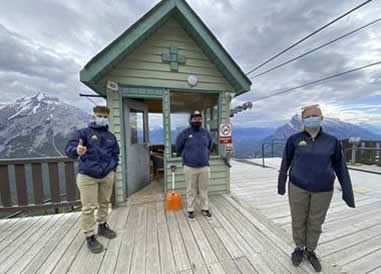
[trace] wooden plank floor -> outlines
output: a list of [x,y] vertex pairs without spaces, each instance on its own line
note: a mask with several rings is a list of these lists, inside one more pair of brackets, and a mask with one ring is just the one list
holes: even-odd
[[[210,207],[214,218],[208,219],[198,213],[194,222],[189,222],[184,211],[165,211],[162,194],[158,195],[151,187],[130,199],[126,206],[112,210],[109,221],[110,226],[115,229],[118,235],[116,239],[110,240],[99,238],[106,250],[99,254],[91,254],[87,248],[79,226],[79,213],[75,213],[7,220],[0,220],[0,273],[219,273],[314,273],[310,265],[305,262],[298,268],[292,266],[289,256],[293,249],[293,244],[290,236],[288,206],[286,198],[275,195],[276,171],[233,161],[231,195],[218,195],[210,197]],[[323,273],[378,273],[381,269],[380,254],[381,224],[380,215],[375,216],[380,201],[375,197],[368,198],[360,195],[357,199],[360,205],[357,211],[348,212],[339,202],[334,202],[327,220],[327,225],[319,251],[323,258]]]
[[[99,239],[107,250],[99,254],[90,254],[84,242],[84,238],[79,229],[79,213],[72,213],[30,218],[0,221],[2,232],[9,236],[1,238],[0,265],[0,273],[217,273],[313,273],[310,267],[305,264],[297,270],[290,264],[288,254],[293,248],[283,242],[280,236],[273,233],[262,221],[257,219],[227,195],[219,195],[210,197],[210,206],[215,216],[210,220],[198,213],[194,222],[188,222],[184,211],[175,211],[165,212],[163,202],[141,203],[113,209],[108,223],[117,231],[118,237],[113,240]],[[327,266],[324,273],[336,273]]]
[[[361,186],[364,182],[360,181],[361,173],[357,172],[352,178],[355,193],[356,209],[348,208],[342,199],[342,193],[337,184],[335,188],[334,196],[324,225],[317,252],[324,262],[333,266],[345,273],[381,273],[381,216],[380,212],[381,206],[381,194],[376,191],[362,191],[371,188],[369,181],[381,184],[381,176],[365,174],[368,179],[366,188]],[[269,226],[273,227],[272,231],[283,237],[286,243],[291,246],[293,245],[291,227],[291,219],[287,195],[283,196],[277,195],[277,169],[264,168],[241,162],[233,162],[231,177],[232,182],[231,191],[232,198],[236,200],[256,218],[265,220]],[[375,184],[374,189],[380,187]]]

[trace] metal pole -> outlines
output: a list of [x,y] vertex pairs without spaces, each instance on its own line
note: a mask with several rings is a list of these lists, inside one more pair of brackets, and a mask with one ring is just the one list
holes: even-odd
[[272,140],[271,147],[271,156],[273,159],[274,155],[274,140]]
[[262,144],[262,166],[264,169],[265,165],[265,154],[264,150],[265,144]]
[[351,161],[353,164],[356,163],[356,154],[357,150],[356,147],[357,147],[354,143],[352,146],[352,157]]

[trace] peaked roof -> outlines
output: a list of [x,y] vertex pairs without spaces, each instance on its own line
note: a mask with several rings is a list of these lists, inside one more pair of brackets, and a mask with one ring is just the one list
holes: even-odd
[[213,34],[189,5],[183,0],[163,0],[142,17],[110,44],[89,61],[80,72],[80,80],[85,84],[100,94],[104,93],[105,86],[99,85],[99,80],[107,73],[112,70],[112,67],[122,60],[126,56],[130,54],[135,49],[140,46],[142,42],[161,26],[170,17],[175,17],[183,27],[210,59],[214,62],[221,73],[233,87],[235,92],[239,94],[249,91],[252,83],[249,79]]

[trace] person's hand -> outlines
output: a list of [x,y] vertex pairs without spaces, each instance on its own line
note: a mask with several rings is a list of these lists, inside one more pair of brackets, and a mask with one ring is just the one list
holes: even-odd
[[87,150],[87,147],[85,146],[83,146],[83,140],[81,139],[80,138],[79,143],[77,146],[76,150],[78,154],[78,155],[82,156],[82,155],[86,154]]
[[285,186],[279,186],[278,184],[278,194],[280,195],[284,195],[286,191]]

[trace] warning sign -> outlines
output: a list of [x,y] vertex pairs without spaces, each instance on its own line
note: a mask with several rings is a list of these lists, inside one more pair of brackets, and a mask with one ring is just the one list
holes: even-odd
[[225,123],[220,125],[220,144],[231,144],[232,142],[232,125],[229,123]]

